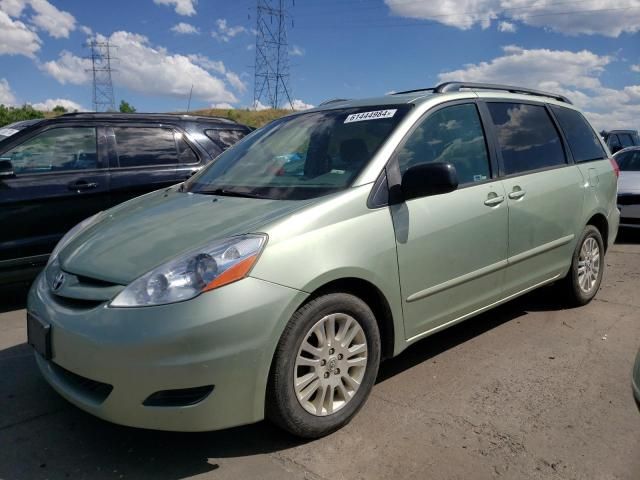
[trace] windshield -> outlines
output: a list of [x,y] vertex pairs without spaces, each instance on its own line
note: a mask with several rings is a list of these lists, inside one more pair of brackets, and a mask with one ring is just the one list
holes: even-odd
[[273,199],[293,200],[313,198],[348,188],[367,164],[409,109],[409,105],[342,109],[304,113],[278,120],[256,131],[225,152],[212,164],[186,183],[186,189],[191,192]]
[[616,157],[615,157],[621,171],[640,171],[640,150],[633,150],[628,152],[625,152]]

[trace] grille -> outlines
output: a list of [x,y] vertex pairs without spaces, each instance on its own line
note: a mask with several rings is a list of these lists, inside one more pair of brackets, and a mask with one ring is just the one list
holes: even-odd
[[194,387],[194,388],[166,390],[156,392],[149,396],[143,403],[144,406],[176,407],[194,405],[202,401],[213,391],[214,387],[213,385]]
[[104,402],[113,389],[113,386],[108,384],[96,381],[76,374],[52,362],[51,364],[54,371],[63,381],[72,388],[80,392],[91,399],[95,403],[100,404]]

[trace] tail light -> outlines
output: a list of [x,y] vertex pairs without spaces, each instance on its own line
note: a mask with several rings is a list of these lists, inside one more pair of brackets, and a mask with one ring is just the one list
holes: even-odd
[[615,159],[613,158],[609,158],[611,164],[615,174],[617,178],[619,177],[620,173],[620,169]]

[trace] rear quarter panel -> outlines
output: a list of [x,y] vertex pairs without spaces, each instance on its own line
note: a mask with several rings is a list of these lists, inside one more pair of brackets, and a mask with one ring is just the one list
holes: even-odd
[[615,240],[619,219],[619,214],[616,201],[617,195],[617,179],[609,159],[604,159],[591,162],[579,163],[578,166],[585,180],[588,185],[585,189],[585,194],[583,216],[585,225],[595,214],[603,214],[607,219],[609,231],[607,235],[607,242],[610,246]]

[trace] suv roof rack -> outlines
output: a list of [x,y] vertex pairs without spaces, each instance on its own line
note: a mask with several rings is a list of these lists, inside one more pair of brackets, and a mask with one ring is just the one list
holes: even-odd
[[536,96],[548,97],[568,104],[573,104],[568,98],[562,95],[533,89],[507,85],[485,83],[463,82],[447,82],[439,84],[435,87],[429,87],[393,93],[395,95],[422,92],[425,91],[436,93],[440,93],[457,92],[464,88],[472,89],[491,90],[504,91],[512,93],[525,94]]
[[150,113],[138,112],[132,113],[110,112],[69,112],[53,118],[68,117],[91,118],[97,117],[106,118],[115,118],[138,119],[142,117],[163,118],[171,119],[180,118],[188,118],[217,121],[225,123],[237,124],[238,122],[229,118],[214,116],[198,115],[194,115],[178,113]]
[[326,100],[319,104],[318,106],[322,106],[330,104],[340,102],[347,101],[350,99],[338,98],[334,98],[332,99]]

